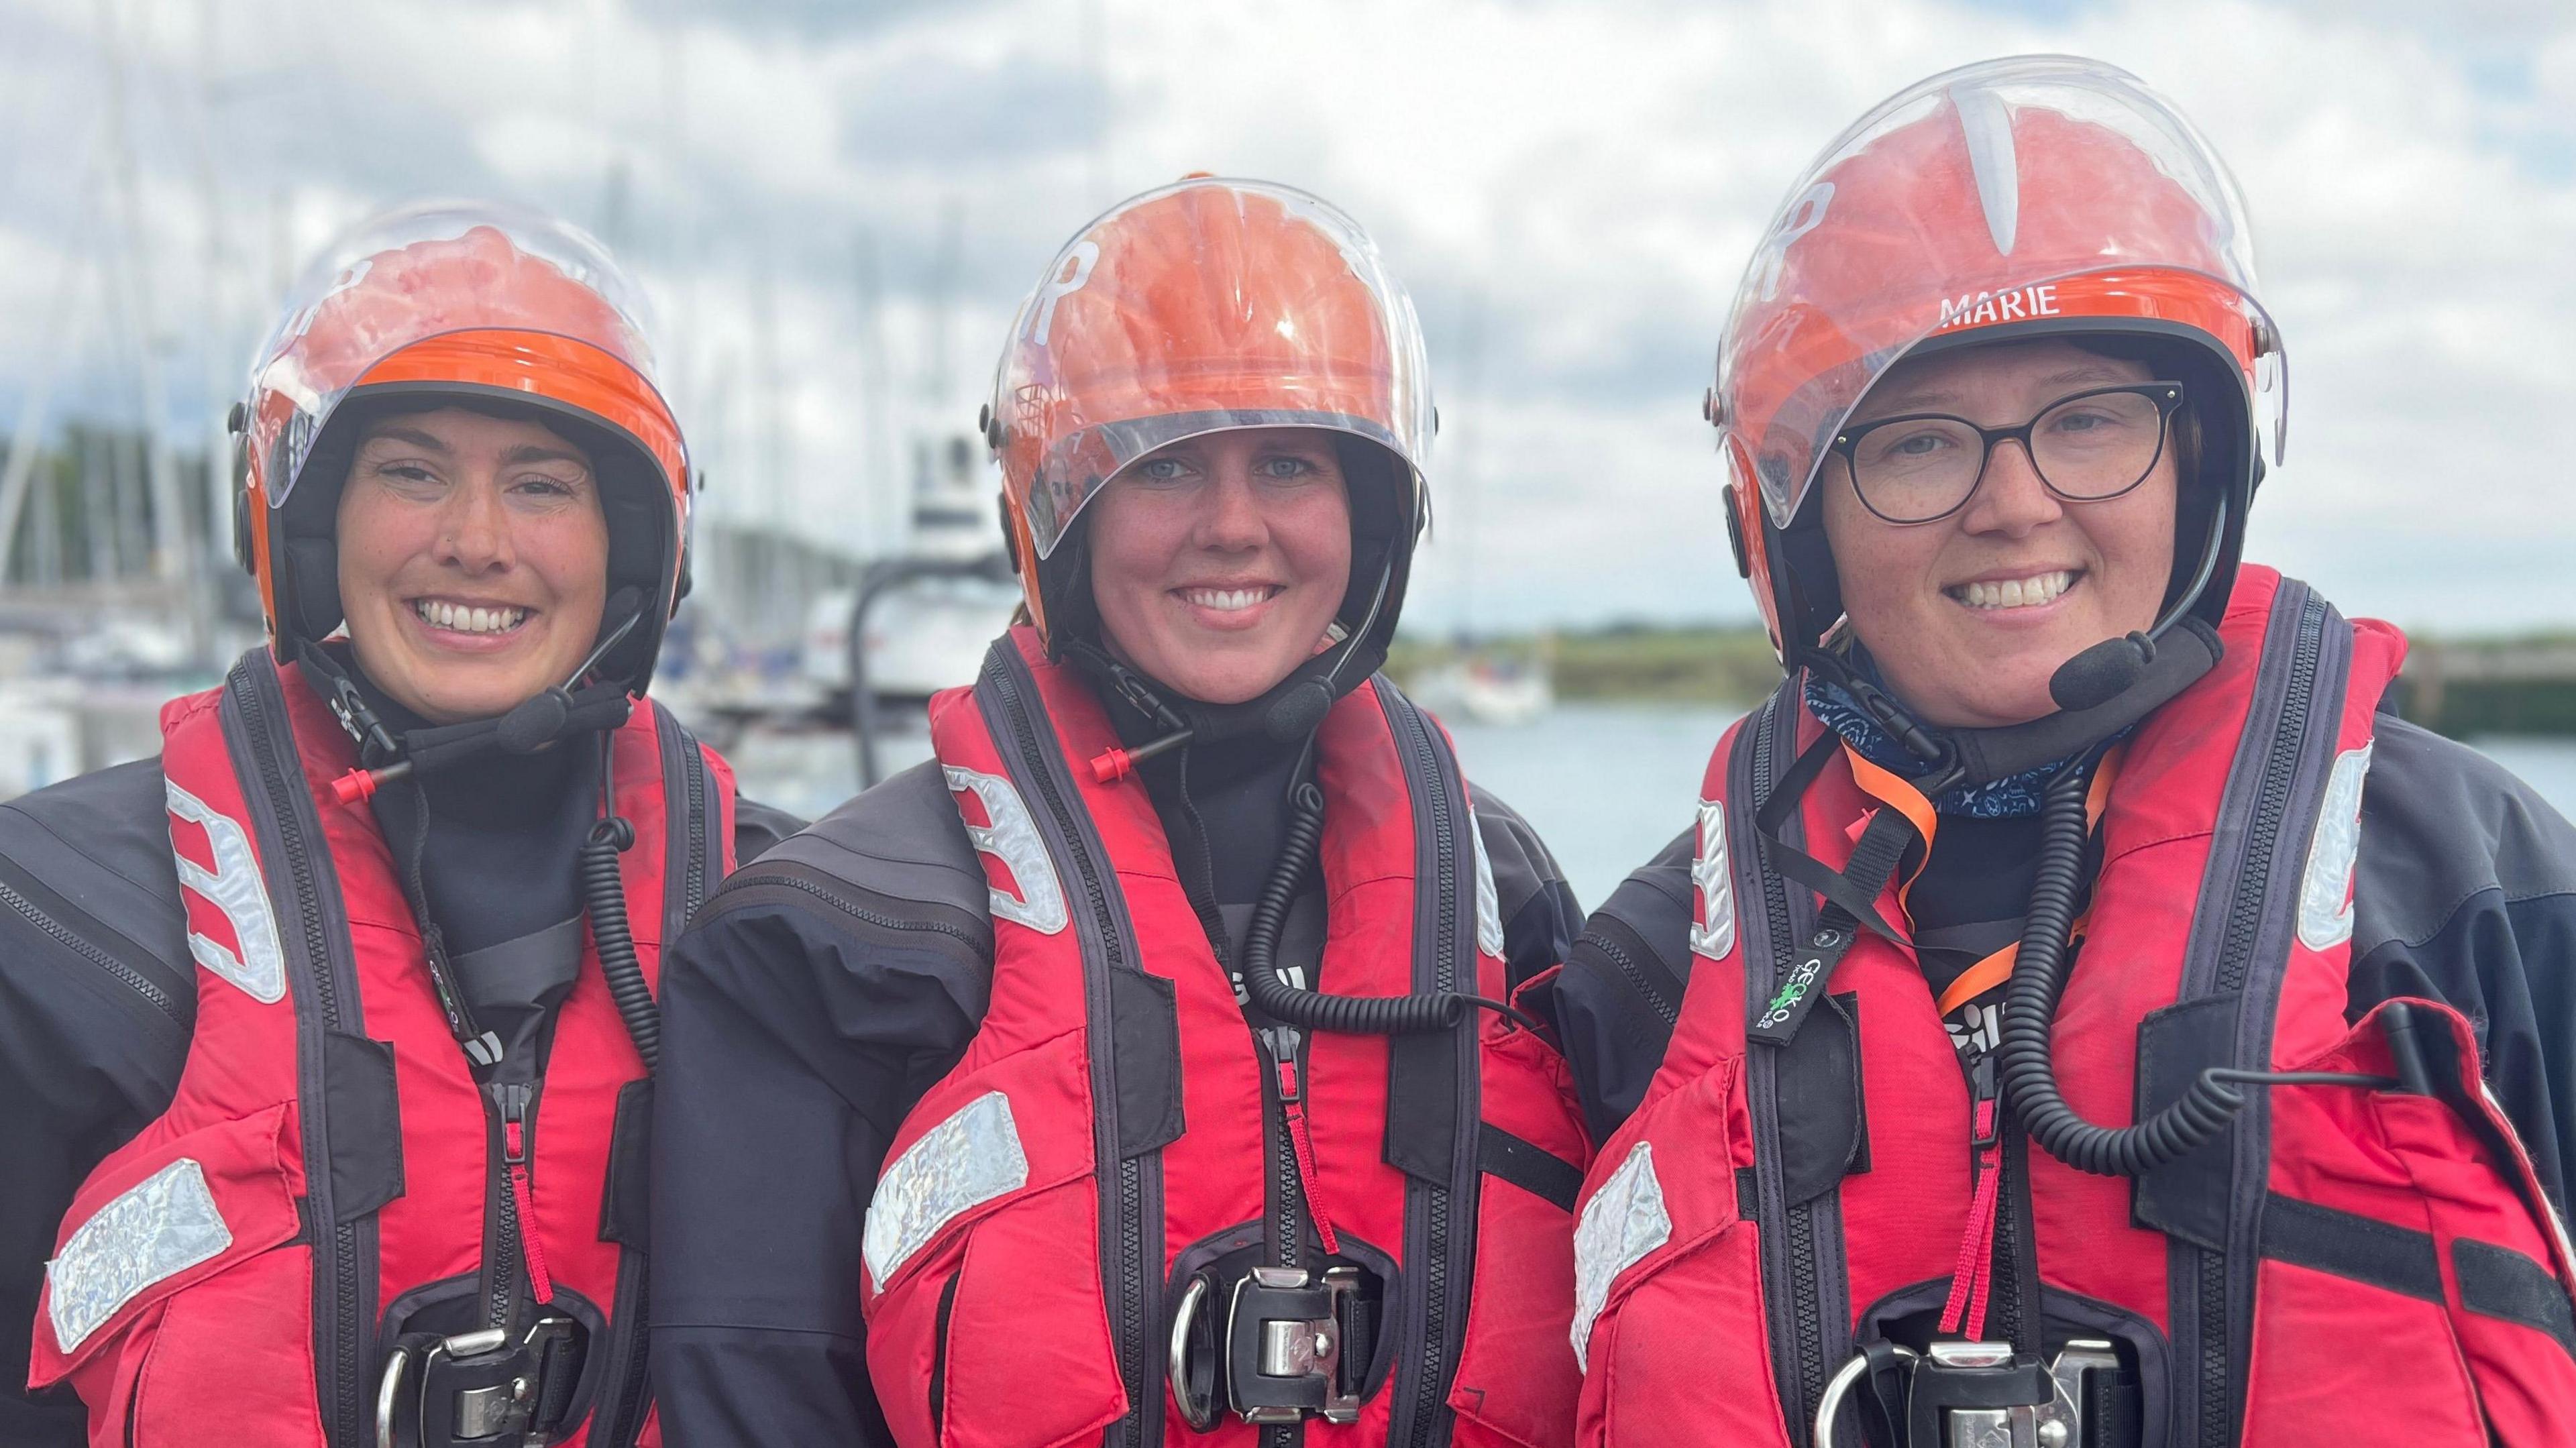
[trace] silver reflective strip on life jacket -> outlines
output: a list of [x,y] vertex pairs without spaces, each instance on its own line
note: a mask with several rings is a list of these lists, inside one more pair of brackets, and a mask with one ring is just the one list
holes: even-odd
[[1504,953],[1505,937],[1499,914],[1498,893],[1480,822],[1470,805],[1469,820],[1475,867],[1476,895],[1476,933],[1479,950],[1485,955],[1500,958]]
[[1070,922],[1067,902],[1044,841],[1017,790],[1006,778],[953,765],[941,766],[951,792],[971,792],[979,799],[990,824],[966,824],[969,839],[979,852],[990,855],[1007,867],[1017,895],[993,885],[989,891],[990,913],[1046,934],[1059,933]]
[[866,1215],[862,1247],[873,1292],[880,1292],[896,1269],[954,1219],[977,1206],[1027,1184],[1029,1166],[1007,1096],[997,1090],[977,1098],[923,1134],[882,1172]]
[[1691,930],[1690,945],[1694,954],[1711,959],[1722,959],[1732,950],[1735,940],[1736,922],[1723,802],[1702,800],[1698,809],[1698,844],[1691,875],[1703,901],[1702,918]]
[[169,814],[204,829],[212,849],[213,869],[202,866],[172,845],[181,886],[213,905],[230,923],[240,954],[192,928],[186,939],[191,954],[201,966],[265,1004],[280,1002],[286,991],[282,946],[263,877],[246,831],[233,819],[213,809],[175,782],[164,778]]
[[221,1254],[234,1240],[214,1202],[199,1161],[182,1157],[104,1204],[71,1237],[59,1255],[47,1264],[50,1321],[60,1351],[67,1354],[148,1287]]
[[2368,745],[2338,755],[2325,788],[2301,885],[2297,929],[2301,942],[2313,951],[2324,951],[2349,941],[2354,929],[2354,914],[2350,898],[2360,836],[2362,794],[2374,746]]
[[1652,1161],[1651,1142],[1640,1141],[1585,1205],[1575,1231],[1575,1305],[1570,1338],[1580,1367],[1588,1371],[1587,1355],[1590,1332],[1615,1277],[1670,1239],[1671,1223]]

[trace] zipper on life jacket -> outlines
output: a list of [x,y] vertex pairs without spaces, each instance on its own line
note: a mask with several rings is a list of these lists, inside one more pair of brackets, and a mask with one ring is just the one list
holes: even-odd
[[530,1088],[523,1084],[487,1086],[483,1092],[488,1113],[497,1129],[498,1151],[487,1148],[489,1171],[487,1202],[491,1248],[486,1261],[488,1278],[483,1327],[508,1327],[515,1307],[523,1255],[523,1229],[512,1179],[513,1155],[523,1164],[528,1154],[527,1121]]
[[[1300,1166],[1283,1088],[1285,1083],[1303,1080],[1302,1034],[1286,1025],[1253,1032],[1264,1106],[1264,1135],[1270,1144],[1269,1228],[1276,1246],[1276,1265],[1293,1269],[1304,1265],[1304,1248],[1309,1216]],[[1264,1426],[1259,1437],[1263,1448],[1291,1448],[1304,1440],[1304,1422]]]
[[[1969,1342],[2021,1341],[2018,1195],[2025,1185],[2026,1169],[2018,1170],[2009,1144],[2013,1130],[2008,1107],[2002,1098],[1995,1060],[1984,1051],[1962,1051],[1961,1062],[1969,1083],[1968,1142],[1972,1161],[1970,1202],[1948,1295],[1936,1328],[1942,1336],[1962,1335]],[[1997,1313],[1998,1283],[2002,1283],[2002,1310]]]
[[686,920],[705,899],[707,875],[707,764],[696,740],[683,728],[678,732],[687,806],[687,846],[682,918]]
[[[627,1249],[620,1252],[620,1268],[612,1316],[617,1343],[609,1362],[623,1367],[624,1375],[616,1401],[594,1410],[590,1420],[595,1427],[587,1442],[598,1448],[630,1448],[640,1433],[649,1393],[649,1274],[646,1250]],[[668,711],[656,705],[656,728],[673,734],[686,802],[685,849],[678,917],[683,923],[694,917],[707,894],[707,765],[698,742]],[[613,741],[604,746],[613,755]]]
[[[1144,1267],[1143,1168],[1139,1158],[1116,1152],[1115,1095],[1094,1101],[1094,1110],[1108,1128],[1102,1134],[1114,1162],[1118,1230],[1107,1286],[1116,1318],[1119,1369],[1130,1411],[1110,1431],[1108,1440],[1128,1448],[1141,1448],[1161,1432],[1160,1392],[1149,1394],[1148,1287]],[[1014,670],[1015,658],[1004,659],[1011,642],[997,642],[982,673],[1008,721],[1019,756],[1057,829],[1083,886],[1108,969],[1133,969],[1102,876],[1045,754]]]
[[[1427,720],[1406,701],[1385,709],[1412,765],[1417,806],[1427,811],[1432,825],[1436,882],[1433,991],[1473,990],[1477,982],[1460,982],[1457,977],[1460,839]],[[1399,1425],[1396,1439],[1408,1448],[1430,1448],[1437,1437],[1447,1394],[1448,1318],[1451,1190],[1446,1184],[1412,1182],[1425,1203],[1427,1232],[1423,1260],[1406,1266],[1421,1270],[1425,1284],[1421,1351],[1417,1363],[1410,1424]],[[1472,1012],[1463,1049],[1472,1068],[1477,1048]],[[1477,1117],[1471,1108],[1460,1123],[1460,1130],[1473,1134]]]
[[[280,859],[286,868],[297,905],[315,1011],[323,1032],[346,1030],[318,893],[318,881],[295,790],[280,760],[298,757],[287,721],[273,716],[253,670],[271,665],[254,654],[231,672],[226,685],[241,722],[275,826]],[[328,1289],[332,1323],[316,1372],[328,1382],[321,1395],[331,1444],[357,1444],[367,1429],[366,1366],[362,1361],[361,1289],[358,1278],[359,1222],[338,1220],[329,1195],[328,1172],[308,1173],[308,1192],[317,1239],[327,1229],[331,1242]],[[308,1113],[304,1129],[307,1162],[328,1162],[328,1143],[314,1130]],[[321,1303],[323,1283],[316,1282],[317,1307]]]
[[[1809,1204],[1783,1204],[1781,1215],[1785,1238],[1785,1290],[1791,1317],[1793,1350],[1780,1365],[1783,1404],[1794,1442],[1805,1442],[1830,1368],[1825,1359],[1824,1328],[1818,1304],[1820,1286],[1815,1261],[1815,1231]],[[1780,726],[1780,693],[1775,691],[1760,717],[1751,745],[1750,780],[1753,808],[1766,804],[1776,782],[1774,755]],[[1776,975],[1780,953],[1789,948],[1793,926],[1785,878],[1776,869],[1760,870],[1770,955],[1765,968]],[[1765,1000],[1778,983],[1767,978],[1759,988]],[[1794,740],[1794,711],[1788,724]]]
[[[2208,995],[2241,993],[2251,972],[2267,891],[2259,887],[2269,879],[2308,732],[2315,683],[2323,653],[2328,608],[2322,598],[2310,591],[2301,605],[2280,713],[2263,767],[2240,880],[2258,887],[2235,892]],[[2197,1253],[2198,1357],[2198,1428],[2195,1437],[2199,1448],[2226,1448],[2236,1439],[2228,1254],[2201,1250]]]

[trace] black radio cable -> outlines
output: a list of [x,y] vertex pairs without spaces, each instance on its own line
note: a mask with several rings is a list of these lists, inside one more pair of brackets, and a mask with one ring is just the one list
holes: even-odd
[[2247,1086],[2336,1085],[2388,1090],[2400,1084],[2386,1077],[2334,1072],[2266,1072],[2214,1066],[2201,1071],[2180,1097],[2132,1126],[2111,1129],[2086,1121],[2066,1099],[2057,1081],[2051,1050],[2054,1019],[2068,975],[2069,932],[2083,885],[2081,877],[2088,839],[2087,796],[2099,752],[2078,757],[2060,769],[2044,791],[2037,867],[2023,935],[2006,991],[2001,1037],[1996,1053],[2003,1086],[2030,1137],[2052,1156],[2077,1170],[2103,1176],[2141,1176],[2215,1139],[2247,1103]]

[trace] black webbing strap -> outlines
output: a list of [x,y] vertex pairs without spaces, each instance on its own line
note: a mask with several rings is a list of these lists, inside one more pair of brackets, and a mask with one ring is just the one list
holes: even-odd
[[1901,810],[1883,805],[1873,812],[1843,871],[1836,871],[1785,841],[1779,831],[1828,762],[1842,747],[1839,737],[1828,731],[1799,756],[1755,814],[1756,832],[1770,868],[1817,893],[1826,901],[1808,938],[1799,945],[1775,996],[1755,1013],[1747,1028],[1751,1038],[1775,1045],[1788,1044],[1822,992],[1821,987],[1862,926],[1903,947],[1908,941],[1887,923],[1875,904],[1908,851],[1922,836]]

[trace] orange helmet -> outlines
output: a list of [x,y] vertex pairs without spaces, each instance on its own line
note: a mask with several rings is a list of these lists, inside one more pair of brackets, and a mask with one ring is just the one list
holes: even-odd
[[340,626],[333,521],[357,432],[352,401],[430,407],[454,403],[531,410],[593,453],[610,534],[610,591],[631,585],[647,600],[639,623],[603,664],[603,674],[644,690],[668,619],[685,589],[691,477],[681,430],[654,382],[642,292],[595,240],[559,221],[488,205],[429,204],[386,212],[343,235],[306,271],[254,366],[248,398],[233,411],[236,450],[235,547],[242,565],[256,578],[273,649],[287,659]]
[[[1057,559],[1084,506],[1121,469],[1150,451],[1181,439],[1229,430],[1288,425],[1332,430],[1384,450],[1397,497],[1366,496],[1354,477],[1354,527],[1387,541],[1388,588],[1380,610],[1391,629],[1425,504],[1422,476],[1434,424],[1422,341],[1412,305],[1356,222],[1315,196],[1270,183],[1196,176],[1123,202],[1090,224],[1057,254],[1017,312],[982,424],[1002,469],[1005,519],[1030,613],[1043,633],[1064,617],[1085,579]],[[1354,567],[1354,596],[1365,607],[1380,580]]]
[[2202,549],[2216,558],[2210,583],[2175,606],[2223,607],[2268,431],[2278,462],[2286,384],[2278,332],[2257,299],[2250,227],[2238,189],[2221,160],[2181,114],[2124,70],[2077,57],[2031,56],[1984,62],[1928,78],[1882,103],[1829,146],[1789,193],[1751,261],[1730,314],[1708,409],[1728,465],[1729,533],[1781,658],[1792,663],[1836,623],[1841,609],[1812,501],[1824,456],[1866,390],[1899,360],[1949,346],[2045,336],[2116,337],[2183,371],[2200,440],[2199,487],[2188,504],[2214,525]]

